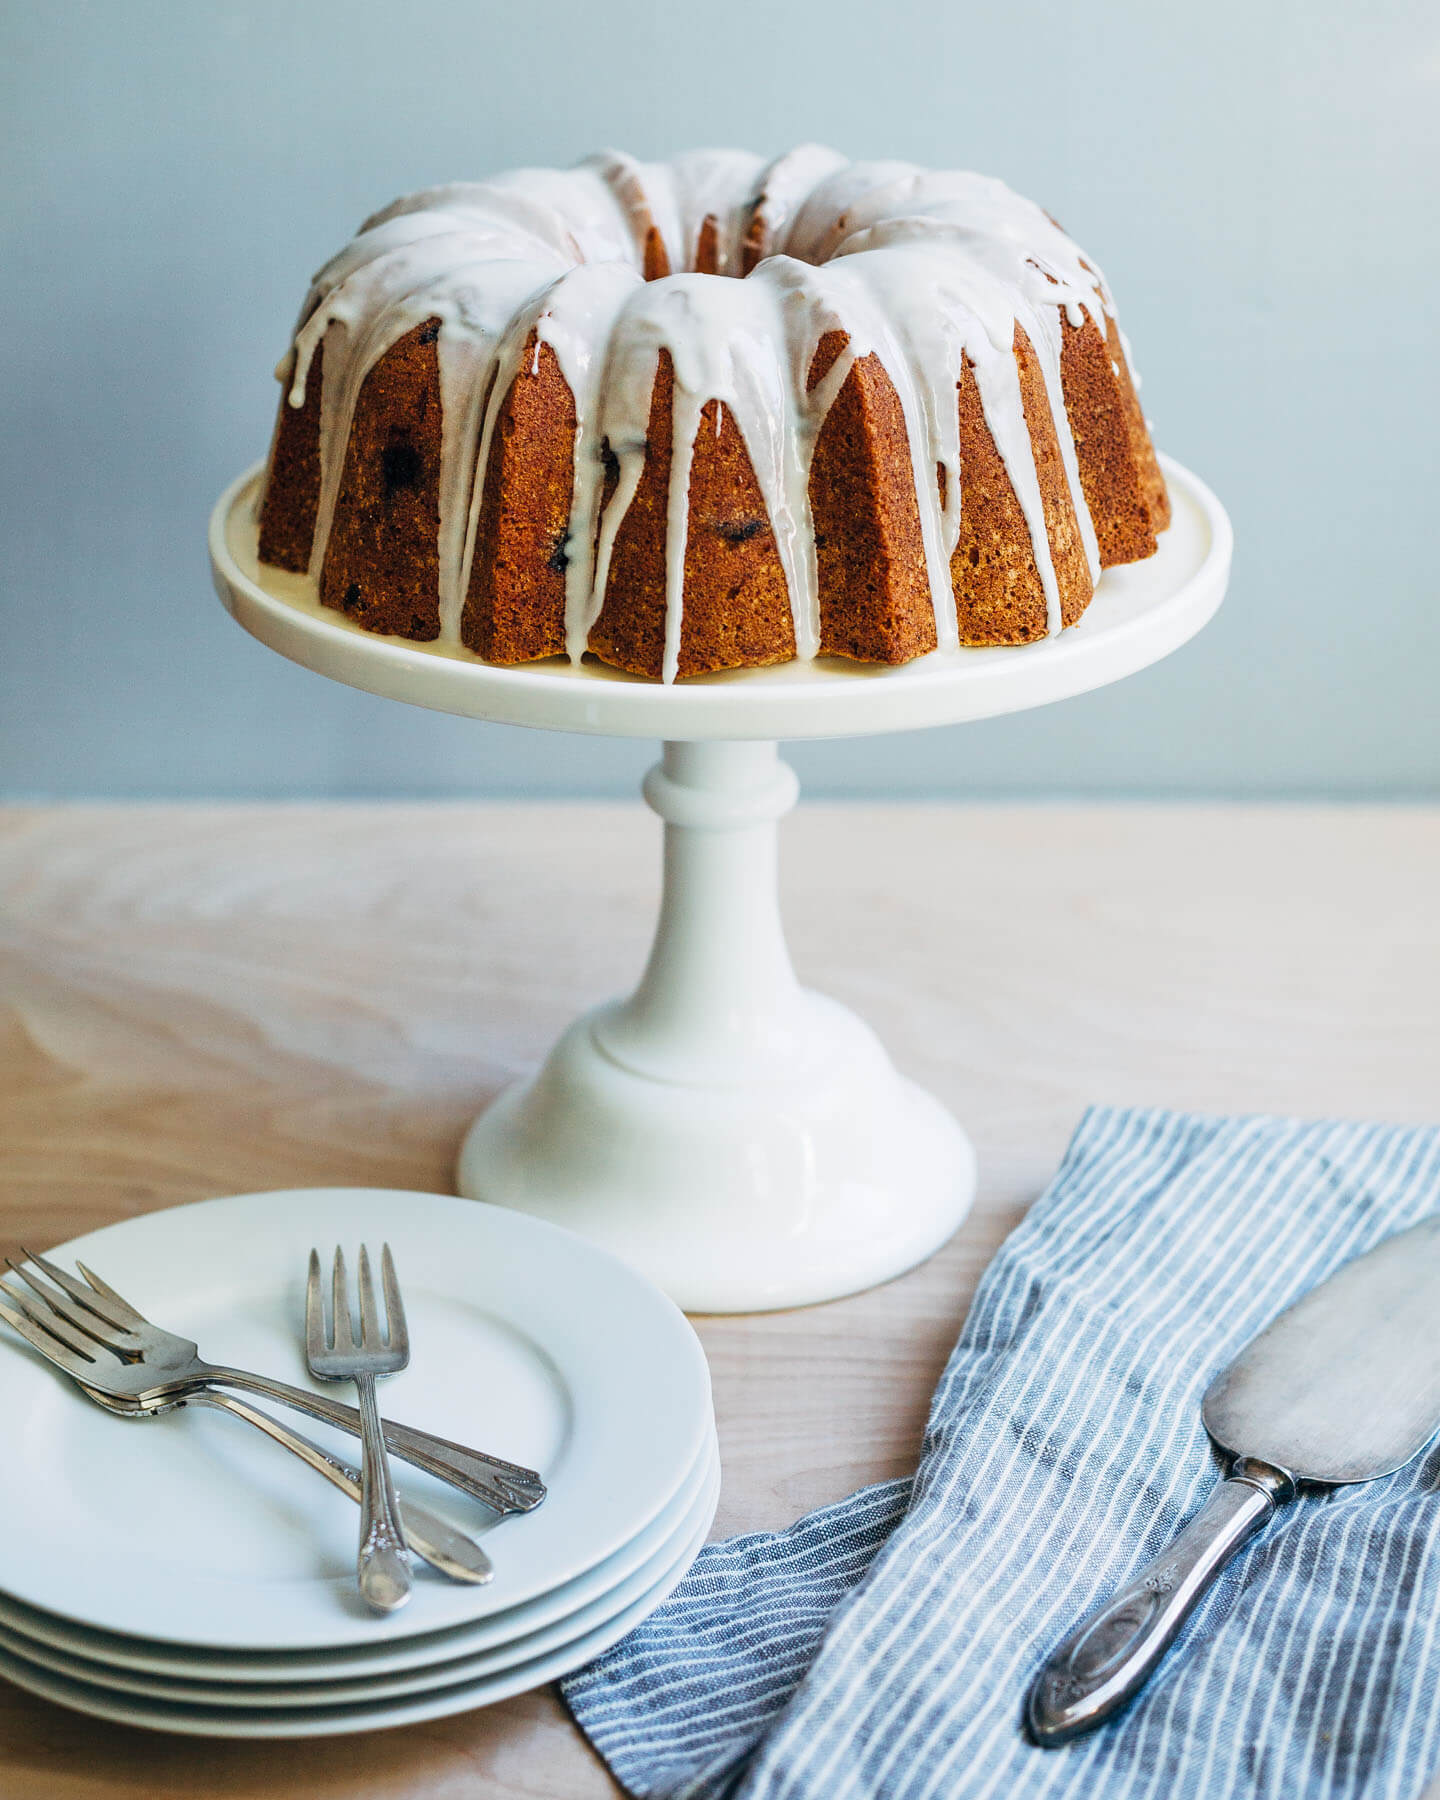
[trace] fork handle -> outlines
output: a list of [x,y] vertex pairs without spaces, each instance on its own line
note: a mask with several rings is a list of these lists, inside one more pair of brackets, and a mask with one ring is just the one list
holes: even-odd
[[361,1529],[357,1558],[357,1576],[361,1596],[374,1611],[388,1614],[407,1602],[411,1592],[411,1575],[392,1477],[384,1445],[374,1375],[361,1373],[353,1376],[360,1404],[362,1463]]
[[[400,1518],[408,1548],[452,1580],[484,1585],[494,1577],[493,1564],[481,1546],[411,1498],[400,1502]],[[362,1473],[335,1457],[308,1438],[281,1423],[271,1415],[225,1391],[202,1389],[189,1396],[185,1405],[200,1405],[236,1416],[281,1444],[359,1504],[362,1497]]]
[[[547,1489],[535,1471],[487,1456],[471,1448],[395,1422],[382,1420],[384,1444],[393,1454],[478,1499],[500,1513],[527,1512],[543,1500]],[[226,1366],[205,1365],[205,1380],[215,1385],[261,1394],[356,1436],[361,1435],[360,1415],[353,1407],[281,1381]]]

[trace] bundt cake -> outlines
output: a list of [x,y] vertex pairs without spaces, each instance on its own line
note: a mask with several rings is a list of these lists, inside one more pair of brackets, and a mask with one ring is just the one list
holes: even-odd
[[375,215],[315,279],[279,375],[284,387],[260,509],[260,559],[313,577],[321,601],[368,631],[455,645],[496,665],[586,652],[636,675],[665,679],[823,655],[888,665],[940,648],[1030,643],[1076,622],[1103,567],[1152,555],[1170,510],[1109,293],[1097,268],[1042,210],[994,179],[891,162],[856,163],[809,145],[769,162],[740,151],[699,152],[657,165],[605,153],[566,171],[530,169],[414,193]]

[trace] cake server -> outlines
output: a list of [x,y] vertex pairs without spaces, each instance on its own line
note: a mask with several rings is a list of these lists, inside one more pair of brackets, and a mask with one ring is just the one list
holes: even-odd
[[1389,1475],[1416,1457],[1440,1428],[1440,1219],[1439,1214],[1354,1259],[1274,1320],[1211,1383],[1202,1400],[1202,1420],[1219,1450],[1235,1459],[1229,1475],[1165,1550],[1081,1622],[1047,1659],[1029,1693],[1027,1712],[1031,1734],[1040,1746],[1057,1746],[1098,1726],[1119,1712],[1143,1686],[1220,1569],[1305,1483],[1352,1484]]

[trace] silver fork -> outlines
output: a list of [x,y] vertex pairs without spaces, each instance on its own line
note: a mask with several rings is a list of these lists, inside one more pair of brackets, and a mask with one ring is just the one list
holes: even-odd
[[[146,1406],[211,1386],[258,1393],[358,1436],[360,1427],[358,1411],[325,1396],[246,1371],[203,1361],[196,1344],[153,1324],[84,1264],[78,1264],[83,1282],[40,1254],[24,1251],[28,1266],[5,1261],[29,1292],[0,1279],[0,1317],[65,1373],[110,1397]],[[503,1513],[527,1512],[544,1500],[546,1488],[536,1472],[393,1421],[383,1421],[388,1450]]]
[[410,1568],[389,1464],[386,1456],[376,1393],[377,1378],[402,1371],[409,1363],[408,1329],[389,1245],[383,1245],[381,1263],[387,1327],[382,1331],[368,1251],[362,1243],[359,1255],[360,1342],[355,1342],[344,1253],[337,1246],[333,1260],[331,1322],[327,1332],[319,1256],[312,1247],[309,1260],[306,1313],[306,1358],[311,1374],[324,1381],[354,1381],[360,1404],[362,1459],[361,1529],[357,1561],[358,1583],[362,1597],[375,1611],[390,1612],[406,1603],[411,1593]]
[[[362,1497],[361,1473],[264,1411],[235,1396],[216,1390],[203,1389],[144,1407],[108,1396],[81,1383],[81,1391],[105,1412],[131,1420],[153,1418],[194,1405],[219,1410],[242,1419],[290,1451],[359,1504]],[[400,1501],[401,1522],[408,1548],[452,1580],[481,1586],[493,1579],[493,1563],[480,1545],[411,1498]]]

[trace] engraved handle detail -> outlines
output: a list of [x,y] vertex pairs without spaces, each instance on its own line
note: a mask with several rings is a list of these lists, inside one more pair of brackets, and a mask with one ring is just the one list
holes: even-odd
[[[400,1502],[400,1519],[408,1549],[454,1580],[483,1585],[493,1579],[493,1564],[481,1546],[412,1499]],[[359,1505],[362,1499],[362,1472],[340,1460],[301,1434],[291,1430],[266,1412],[218,1389],[203,1390],[188,1397],[185,1404],[207,1406],[239,1417],[296,1455]]]
[[1220,1569],[1295,1491],[1289,1475],[1266,1464],[1244,1458],[1164,1552],[1088,1616],[1050,1655],[1030,1690],[1027,1713],[1031,1735],[1040,1746],[1055,1746],[1091,1730],[1117,1713],[1143,1686]]
[[411,1573],[393,1483],[383,1443],[374,1376],[361,1373],[354,1378],[360,1402],[362,1461],[361,1529],[357,1563],[358,1583],[362,1597],[375,1611],[390,1612],[407,1602],[411,1591]]
[[[534,1471],[486,1455],[465,1446],[392,1421],[382,1421],[386,1447],[391,1453],[481,1500],[500,1513],[527,1512],[544,1500],[546,1489]],[[219,1386],[260,1394],[358,1436],[360,1431],[360,1416],[354,1408],[311,1391],[240,1369],[206,1366],[206,1379]]]

